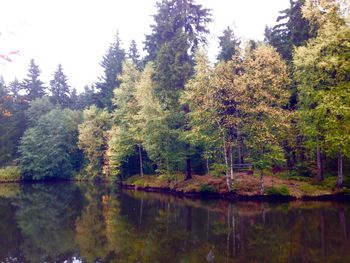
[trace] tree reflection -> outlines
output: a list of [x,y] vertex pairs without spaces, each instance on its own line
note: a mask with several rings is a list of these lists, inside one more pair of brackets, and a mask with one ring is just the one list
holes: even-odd
[[21,245],[21,249],[27,261],[36,263],[45,261],[50,262],[60,262],[62,258],[68,258],[75,254],[77,250],[74,240],[75,240],[74,222],[76,217],[80,214],[82,202],[79,189],[74,184],[67,184],[63,185],[57,184],[38,184],[36,185],[26,186],[18,197],[14,204],[17,206],[16,221],[23,237],[23,241]]
[[0,199],[0,262],[73,262],[80,261],[85,263],[102,262],[235,262],[346,262],[350,261],[349,233],[350,219],[350,204],[335,203],[307,203],[297,202],[282,204],[243,202],[232,203],[221,201],[207,201],[182,199],[161,195],[136,192],[121,192],[117,187],[103,184],[92,185],[88,184],[42,184],[25,186],[10,194],[7,189]]

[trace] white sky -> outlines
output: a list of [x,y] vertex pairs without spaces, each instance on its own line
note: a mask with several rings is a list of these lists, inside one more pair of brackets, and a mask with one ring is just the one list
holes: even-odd
[[[19,55],[12,56],[13,62],[1,62],[0,67],[0,75],[4,76],[6,82],[12,81],[16,76],[21,81],[26,75],[30,59],[34,58],[42,73],[41,78],[47,85],[59,63],[61,63],[70,85],[81,91],[84,85],[94,83],[102,73],[102,69],[99,64],[109,45],[113,40],[118,29],[125,49],[128,50],[130,41],[134,38],[137,42],[139,50],[143,48],[144,35],[150,32],[150,24],[154,22],[151,16],[156,12],[155,6],[156,0],[0,0],[0,54],[18,50],[20,51]],[[209,49],[211,58],[215,58],[218,47],[218,37],[226,27],[234,25],[235,33],[244,39],[252,38],[262,40],[265,26],[274,24],[279,12],[289,6],[289,0],[196,0],[212,11],[214,21],[209,27],[211,32]]]

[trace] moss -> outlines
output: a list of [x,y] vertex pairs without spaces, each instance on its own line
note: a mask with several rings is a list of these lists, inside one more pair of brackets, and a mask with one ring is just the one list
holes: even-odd
[[290,195],[290,194],[289,190],[287,186],[282,186],[280,187],[271,187],[266,190],[266,193],[269,195],[273,195],[286,196]]
[[9,166],[0,169],[0,182],[16,182],[21,180],[21,170],[16,166]]

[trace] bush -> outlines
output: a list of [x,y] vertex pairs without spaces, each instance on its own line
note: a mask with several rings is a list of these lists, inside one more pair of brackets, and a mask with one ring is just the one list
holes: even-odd
[[350,189],[350,177],[345,177],[343,183],[343,187]]
[[14,166],[9,166],[0,169],[0,181],[3,182],[11,182],[20,181],[21,179],[21,171],[18,167]]
[[226,174],[226,165],[224,164],[218,164],[216,163],[211,166],[211,168],[210,173],[214,176],[216,177],[223,176]]
[[217,193],[217,189],[213,186],[212,185],[204,184],[205,185],[201,185],[200,190],[201,193]]
[[280,187],[272,187],[267,189],[266,192],[269,195],[273,195],[286,196],[290,195],[290,194],[289,190],[287,186],[282,186]]

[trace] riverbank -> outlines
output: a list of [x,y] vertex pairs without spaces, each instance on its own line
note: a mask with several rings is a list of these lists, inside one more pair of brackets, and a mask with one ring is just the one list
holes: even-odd
[[310,178],[296,177],[294,178],[274,176],[265,176],[264,180],[265,190],[263,195],[260,194],[260,181],[258,177],[247,173],[236,173],[234,177],[233,190],[228,192],[225,177],[208,175],[204,176],[193,176],[193,179],[184,181],[181,175],[173,176],[143,176],[145,177],[134,176],[121,183],[124,189],[135,190],[150,192],[157,192],[193,198],[211,198],[233,200],[240,200],[253,201],[257,200],[276,201],[309,200],[322,200],[326,201],[335,200],[350,200],[350,189],[345,188],[339,189],[335,187],[336,181],[335,177],[326,178],[324,182],[320,183]]

